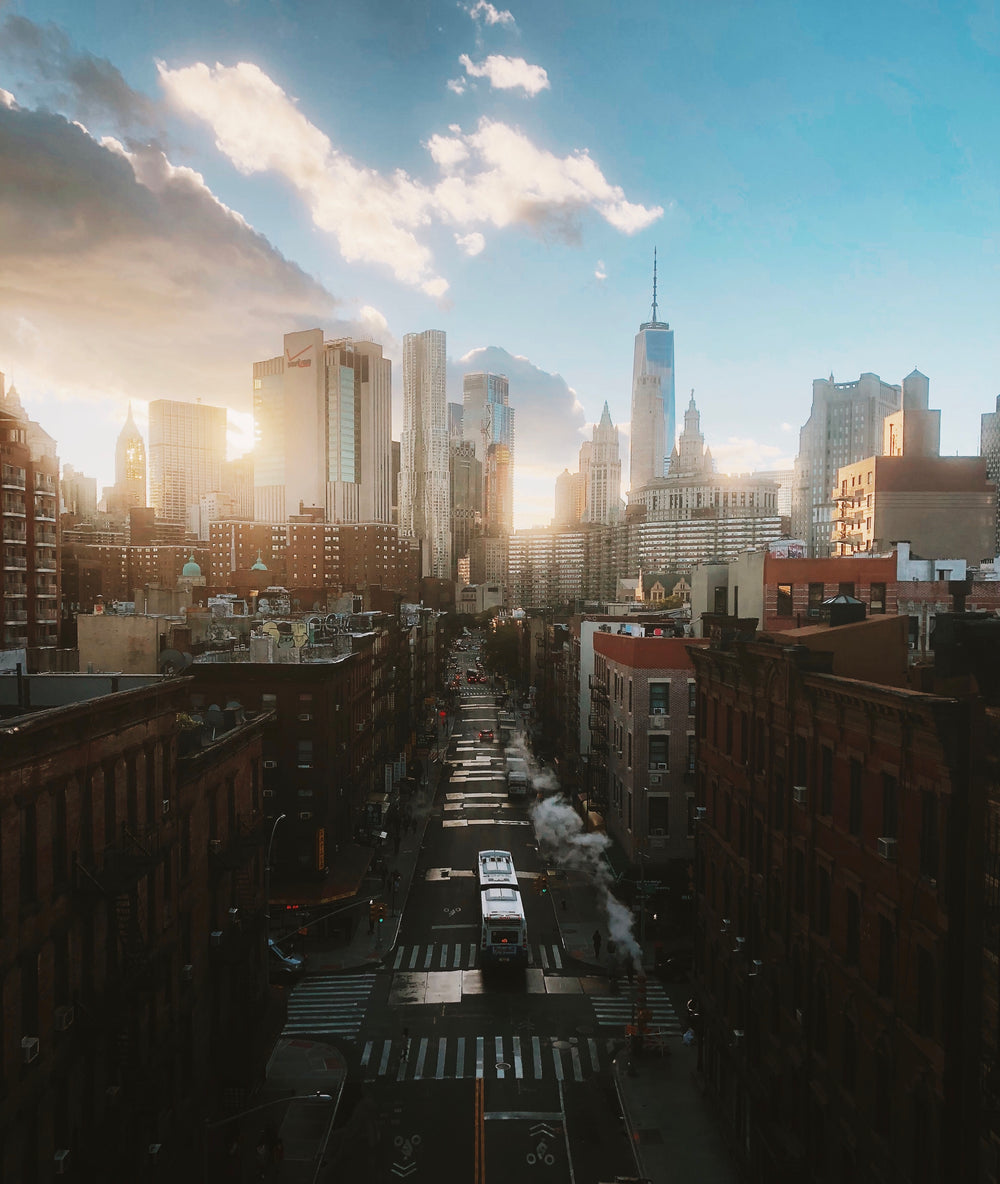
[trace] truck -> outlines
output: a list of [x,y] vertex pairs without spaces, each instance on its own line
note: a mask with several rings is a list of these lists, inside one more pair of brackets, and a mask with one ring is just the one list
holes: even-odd
[[522,800],[527,798],[530,790],[530,778],[526,761],[521,756],[507,756],[507,775],[508,798],[512,800]]

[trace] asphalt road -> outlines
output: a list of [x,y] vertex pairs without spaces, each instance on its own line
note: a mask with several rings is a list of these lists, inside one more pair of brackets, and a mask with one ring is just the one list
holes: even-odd
[[[461,711],[447,750],[453,776],[440,784],[397,943],[375,972],[355,1041],[341,1045],[350,1069],[323,1180],[491,1184],[526,1181],[541,1184],[598,1184],[634,1170],[611,1078],[611,1056],[622,1037],[599,1011],[608,984],[565,957],[549,896],[533,892],[533,877],[544,870],[526,806],[507,802],[500,745],[477,741],[481,728],[499,732],[495,698],[487,686],[463,683]],[[530,958],[527,969],[484,970],[477,963],[479,924],[475,870],[478,851],[489,846],[512,851],[527,915]],[[469,652],[457,655],[462,674],[472,662]]]

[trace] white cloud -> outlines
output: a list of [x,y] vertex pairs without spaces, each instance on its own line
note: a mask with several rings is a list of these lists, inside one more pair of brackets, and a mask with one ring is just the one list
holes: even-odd
[[213,131],[217,147],[243,173],[271,171],[289,180],[304,200],[316,226],[334,236],[345,260],[387,266],[399,281],[440,299],[448,289],[447,279],[436,273],[430,251],[417,234],[436,220],[467,233],[483,224],[501,228],[517,224],[574,238],[578,217],[589,208],[626,235],[643,229],[662,215],[662,209],[629,202],[621,188],[609,182],[585,149],[561,157],[538,147],[516,127],[484,117],[469,135],[453,124],[448,135],[433,135],[425,146],[444,176],[431,186],[398,169],[389,176],[351,160],[299,111],[297,103],[255,65],[246,62],[233,67],[200,63],[174,71],[158,62],[159,75],[169,99],[182,110],[205,121]]
[[777,446],[762,443],[754,439],[731,436],[721,443],[710,443],[713,458],[720,473],[736,474],[764,470],[776,470],[793,468],[794,458],[782,455],[782,449]]
[[499,10],[486,0],[477,0],[476,4],[469,6],[458,5],[464,9],[473,20],[481,21],[488,25],[503,25],[511,27],[515,27],[515,20],[513,14],[508,10]]
[[0,87],[0,105],[13,110],[18,105],[14,96],[12,93]]
[[447,81],[446,85],[448,89],[458,95],[464,94],[467,88],[466,80],[460,78],[454,78]]
[[603,260],[598,260],[594,273],[595,277],[598,281],[604,281],[607,277],[607,273],[604,262]]
[[524,58],[512,58],[501,55],[491,55],[479,64],[474,63],[467,54],[461,54],[459,60],[469,77],[487,78],[494,89],[512,89],[521,88],[532,97],[541,91],[551,88],[546,70],[539,66],[527,63]]
[[455,240],[457,245],[462,248],[466,255],[472,257],[480,254],[485,249],[485,238],[480,232],[471,232],[466,235],[455,235]]
[[401,282],[419,287],[432,296],[442,295],[448,282],[434,273],[429,249],[417,240],[413,230],[429,221],[426,191],[400,170],[387,179],[371,169],[356,164],[332,145],[328,137],[303,116],[293,100],[252,62],[211,68],[202,63],[172,71],[161,62],[156,65],[168,97],[180,108],[210,124],[218,147],[242,173],[275,171],[294,185],[308,206],[315,225],[335,236],[345,261],[375,263],[389,267]]

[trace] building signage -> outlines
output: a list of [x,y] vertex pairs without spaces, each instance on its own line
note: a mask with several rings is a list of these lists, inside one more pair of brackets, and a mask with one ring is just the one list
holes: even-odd
[[313,360],[301,357],[307,350],[311,348],[312,342],[294,355],[290,355],[287,349],[285,351],[287,367],[296,368],[310,368]]

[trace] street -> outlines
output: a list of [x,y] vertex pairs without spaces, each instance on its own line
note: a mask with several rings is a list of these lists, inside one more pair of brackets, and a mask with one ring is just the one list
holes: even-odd
[[[324,977],[322,1002],[300,1026],[300,1035],[331,1040],[326,1016],[341,1015],[335,1043],[348,1061],[348,1077],[321,1181],[411,1181],[421,1184],[467,1179],[475,1183],[535,1179],[551,1184],[594,1184],[634,1172],[611,1075],[612,1054],[623,1042],[629,1001],[610,994],[608,979],[577,963],[563,949],[550,895],[535,890],[535,877],[544,871],[525,802],[508,802],[502,749],[496,741],[479,740],[480,730],[500,736],[495,694],[482,684],[463,684],[446,753],[451,774],[440,778],[396,943],[371,970]],[[480,929],[476,855],[488,847],[512,852],[527,920],[528,966],[482,967],[478,955]],[[299,988],[306,998],[310,979]]]

